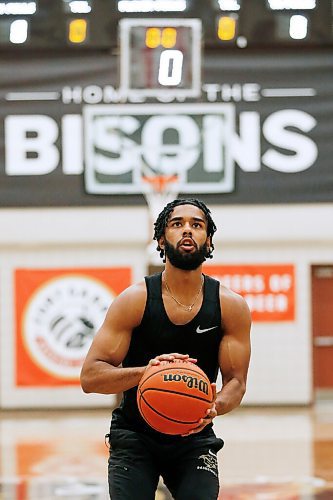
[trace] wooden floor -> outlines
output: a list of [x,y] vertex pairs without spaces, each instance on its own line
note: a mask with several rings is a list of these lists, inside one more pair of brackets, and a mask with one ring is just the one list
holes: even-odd
[[[225,448],[218,454],[221,479],[220,500],[333,500],[333,401],[325,400],[310,408],[241,408],[228,415],[216,419],[215,429],[217,434],[225,440]],[[3,411],[0,418],[0,500],[107,500],[107,459],[108,451],[104,443],[104,435],[109,429],[110,412],[104,410],[51,412]],[[170,498],[161,483],[155,499],[164,500]]]

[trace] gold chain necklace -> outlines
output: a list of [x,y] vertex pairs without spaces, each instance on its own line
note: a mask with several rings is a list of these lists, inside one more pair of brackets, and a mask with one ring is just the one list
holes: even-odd
[[192,304],[190,305],[185,305],[180,302],[171,292],[169,286],[168,286],[166,278],[164,277],[165,286],[169,294],[174,301],[180,306],[186,310],[186,311],[191,312],[202,290],[204,282],[204,280],[203,275],[201,279],[201,284],[199,289],[196,295]]

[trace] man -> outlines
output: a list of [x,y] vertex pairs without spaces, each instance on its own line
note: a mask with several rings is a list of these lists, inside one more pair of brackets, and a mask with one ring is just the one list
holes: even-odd
[[[160,475],[176,500],[217,500],[219,488],[216,452],[223,447],[223,441],[215,436],[211,425],[215,417],[229,412],[240,404],[245,391],[250,354],[250,312],[242,297],[220,285],[218,281],[202,274],[202,265],[206,258],[211,258],[214,247],[212,240],[216,227],[205,204],[195,198],[169,202],[156,220],[154,238],[158,244],[157,248],[165,263],[165,270],[128,288],[115,299],[108,310],[105,321],[95,337],[82,368],[81,383],[83,391],[107,394],[124,392],[122,403],[113,413],[110,434],[109,487],[112,500],[154,500]],[[194,430],[183,436],[172,436],[160,433],[149,427],[140,415],[136,403],[137,385],[148,367],[177,359],[186,360],[198,364],[208,375],[214,391],[214,400],[210,408]],[[219,368],[222,374],[223,388],[216,394],[215,383]]]

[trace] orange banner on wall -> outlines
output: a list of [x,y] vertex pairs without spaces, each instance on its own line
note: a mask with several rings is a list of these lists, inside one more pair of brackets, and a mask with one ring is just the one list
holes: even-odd
[[102,323],[108,308],[116,296],[131,284],[131,268],[126,268],[96,269],[17,269],[15,273],[16,339],[16,386],[21,387],[37,387],[79,385],[79,376],[82,364],[95,333]]
[[267,322],[284,321],[293,321],[295,318],[295,279],[294,266],[285,264],[281,265],[266,265],[256,264],[254,265],[230,265],[212,266],[208,265],[204,266],[205,273],[219,280],[222,284],[243,296],[250,307],[253,321],[263,321]]

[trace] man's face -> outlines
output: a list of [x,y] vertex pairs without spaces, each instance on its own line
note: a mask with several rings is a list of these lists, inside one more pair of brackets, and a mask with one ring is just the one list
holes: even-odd
[[207,252],[206,245],[203,245],[195,251],[189,254],[183,253],[176,247],[176,248],[170,243],[165,239],[165,252],[166,256],[169,260],[173,266],[183,270],[195,270],[205,261],[205,257]]
[[207,236],[207,223],[206,218],[202,210],[195,206],[190,205],[180,205],[175,207],[169,218],[164,237],[160,241],[160,247],[164,248],[166,256],[172,265],[180,269],[187,270],[192,270],[196,269],[204,262],[209,246],[210,240]]

